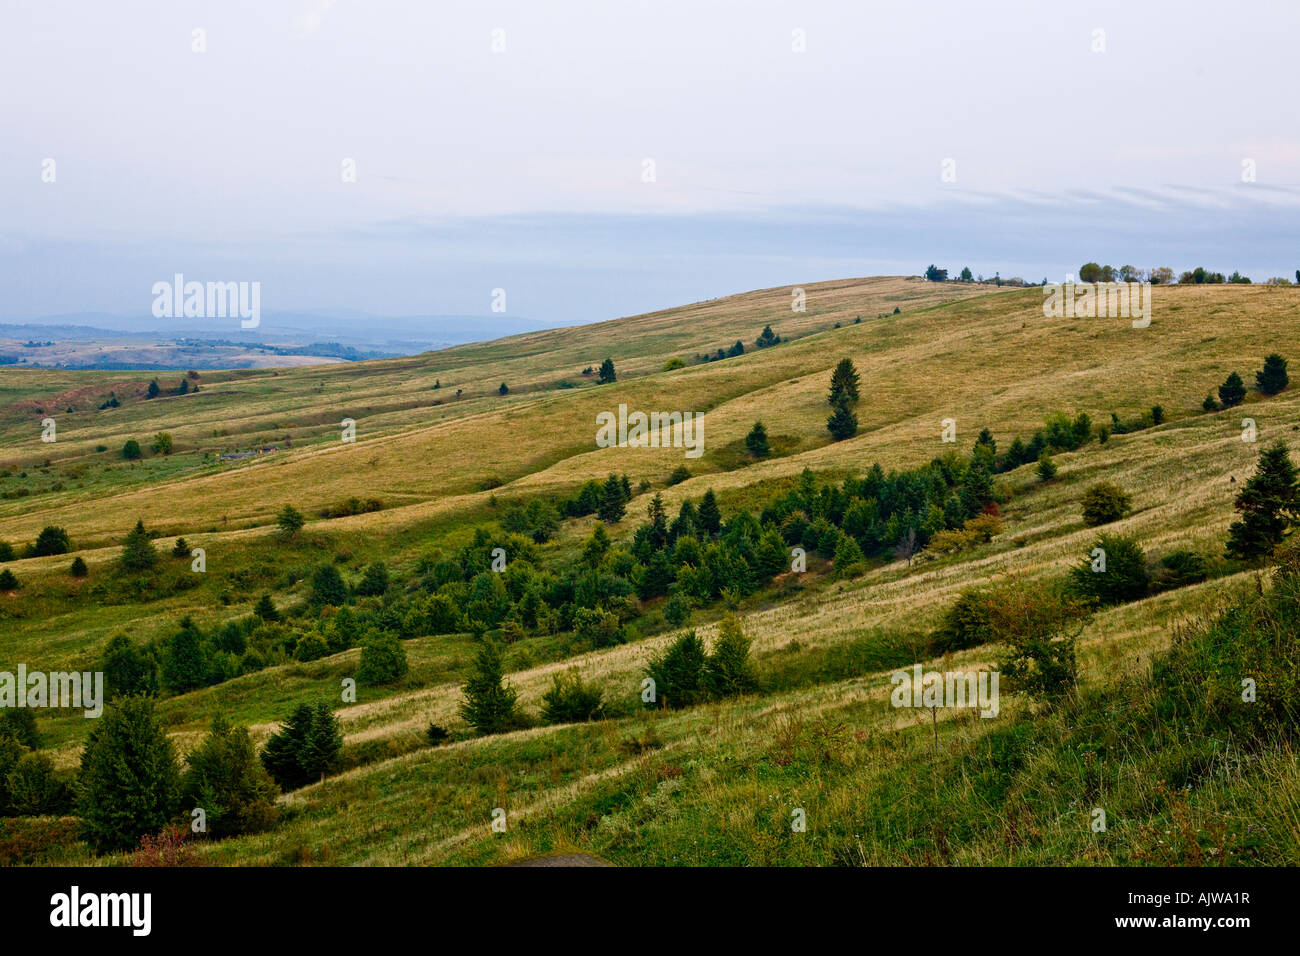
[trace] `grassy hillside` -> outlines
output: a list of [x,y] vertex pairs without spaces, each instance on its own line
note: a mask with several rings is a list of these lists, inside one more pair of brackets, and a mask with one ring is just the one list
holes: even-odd
[[[1044,484],[1030,463],[996,476],[1004,529],[990,541],[954,555],[868,562],[850,577],[814,553],[805,575],[786,575],[731,602],[751,643],[763,692],[677,711],[646,711],[637,700],[646,662],[676,637],[659,598],[641,602],[632,641],[604,649],[539,629],[506,647],[509,680],[533,714],[555,675],[575,669],[607,692],[612,718],[476,737],[456,712],[478,643],[473,635],[421,633],[404,642],[411,671],[397,683],[359,688],[357,703],[339,703],[339,681],[357,672],[356,648],[311,661],[286,661],[158,702],[159,712],[180,751],[192,747],[219,711],[265,739],[298,700],[332,700],[344,733],[345,772],[282,797],[284,820],[271,831],[200,846],[203,861],[226,863],[487,863],[576,849],[627,864],[753,864],[1297,862],[1300,792],[1288,731],[1212,755],[1220,729],[1207,717],[1197,745],[1164,737],[1159,670],[1188,620],[1214,621],[1227,602],[1259,600],[1267,578],[1221,559],[1234,497],[1253,469],[1259,445],[1241,441],[1243,418],[1254,419],[1261,443],[1281,438],[1296,449],[1300,392],[1248,396],[1243,407],[1204,413],[1201,401],[1234,370],[1249,383],[1266,354],[1300,355],[1300,290],[1249,286],[1157,287],[1149,329],[1121,319],[1045,319],[1042,292],[889,278],[806,285],[807,312],[792,312],[786,287],[601,324],[521,336],[404,359],[274,371],[201,373],[199,393],[144,398],[150,374],[0,371],[0,539],[20,548],[50,524],[67,529],[74,552],[6,562],[23,587],[0,597],[6,667],[95,669],[110,636],[124,632],[138,643],[167,638],[187,614],[205,631],[249,612],[263,591],[292,614],[305,613],[310,569],[332,562],[350,583],[379,559],[403,588],[415,589],[431,562],[469,544],[474,526],[498,523],[512,502],[571,496],[587,479],[625,473],[637,493],[609,534],[625,547],[657,492],[671,514],[713,488],[725,517],[762,507],[810,468],[822,481],[923,465],[955,448],[964,456],[986,426],[1004,449],[1058,412],[1130,421],[1161,405],[1167,421],[1054,456],[1060,477]],[[1000,649],[986,644],[936,658],[925,641],[964,590],[1000,581],[1056,579],[1089,552],[1097,533],[1079,518],[1083,490],[1104,479],[1132,494],[1132,513],[1110,526],[1157,554],[1190,549],[1212,562],[1211,579],[1095,612],[1078,637],[1082,694],[1067,707],[1044,710],[1019,693],[1005,693],[998,719],[891,708],[889,672],[917,661],[943,670],[989,666]],[[680,448],[596,448],[596,415],[623,403],[631,409],[705,412],[705,455],[687,460]],[[177,534],[206,551],[206,574],[173,557],[142,587],[114,569],[123,536],[141,518],[167,553]],[[847,356],[861,373],[857,436],[835,443],[826,431],[830,370]],[[76,767],[89,720],[42,716],[44,746],[64,773]],[[538,559],[560,569],[577,561],[595,517],[565,519]],[[175,450],[127,463],[119,449],[166,430]],[[726,601],[697,608],[689,625],[712,646]],[[777,453],[757,462],[744,452],[745,433],[761,418]],[[309,518],[303,533],[287,541],[275,533],[275,513],[289,503]],[[326,519],[320,511],[352,498],[378,500],[378,511]],[[582,369],[614,359],[619,381],[599,387]],[[450,729],[452,742],[430,749],[423,734],[431,721]],[[1112,825],[1101,837],[1088,828],[1092,809],[1106,807]],[[746,354],[717,361],[696,360],[740,339]],[[74,841],[38,859],[91,859]],[[751,344],[768,323],[785,341],[760,351]],[[223,462],[219,455],[274,445],[277,451]],[[505,836],[487,826],[499,806],[511,821]],[[56,418],[58,441],[40,442],[43,417]],[[356,442],[339,441],[342,418],[356,420]],[[941,441],[942,420],[956,421],[956,446]],[[66,573],[74,555],[88,563],[86,579]],[[793,809],[806,811],[807,832],[791,832]],[[691,476],[667,483],[681,464]]]

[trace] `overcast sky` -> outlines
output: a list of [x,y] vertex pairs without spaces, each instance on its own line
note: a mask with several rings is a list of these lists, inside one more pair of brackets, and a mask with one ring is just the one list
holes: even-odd
[[[0,0],[0,321],[80,311],[149,315],[152,284],[181,271],[187,279],[261,282],[264,326],[277,310],[361,310],[377,314],[490,313],[492,289],[506,289],[508,311],[553,325],[613,317],[749,289],[848,276],[921,272],[927,264],[1057,280],[1086,260],[1240,270],[1259,280],[1300,269],[1300,3],[837,2],[322,0],[78,0]],[[345,160],[355,162],[355,182],[343,182]]]

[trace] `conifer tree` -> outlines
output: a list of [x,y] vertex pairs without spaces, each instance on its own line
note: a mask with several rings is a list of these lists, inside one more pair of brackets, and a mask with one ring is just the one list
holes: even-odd
[[128,533],[120,558],[122,568],[129,572],[138,572],[153,568],[158,562],[158,554],[148,533],[144,528],[142,520],[138,520],[134,529]]
[[1261,394],[1268,395],[1273,395],[1285,389],[1289,383],[1289,378],[1287,372],[1287,360],[1278,354],[1274,353],[1266,357],[1263,369],[1256,373],[1256,387]]
[[700,529],[710,535],[715,535],[719,533],[721,526],[721,515],[714,491],[710,488],[704,495],[698,510],[698,518]]
[[756,421],[746,438],[745,442],[748,452],[757,458],[763,458],[772,454],[765,427],[761,421]]
[[850,358],[844,358],[837,365],[833,372],[828,398],[828,403],[833,406],[837,406],[842,399],[846,399],[850,404],[859,401],[859,384],[860,378],[854,364]]
[[517,692],[503,681],[503,662],[499,647],[493,641],[485,641],[477,656],[473,671],[463,688],[465,698],[459,709],[461,715],[479,734],[494,734],[503,732],[515,726],[519,719],[516,708]]
[[1248,480],[1236,499],[1235,507],[1242,517],[1230,526],[1227,553],[1230,557],[1250,559],[1266,556],[1279,544],[1300,511],[1300,491],[1297,486],[1297,471],[1283,442],[1278,441],[1261,453],[1255,474]]

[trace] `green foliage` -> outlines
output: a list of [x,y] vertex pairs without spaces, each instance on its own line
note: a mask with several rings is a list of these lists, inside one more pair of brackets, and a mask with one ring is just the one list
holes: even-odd
[[624,643],[625,639],[618,615],[598,607],[596,608],[579,608],[574,611],[574,630],[577,638],[590,642],[591,647],[598,648]]
[[390,684],[404,677],[409,669],[405,649],[397,636],[389,632],[371,631],[362,643],[360,662],[356,676],[359,683],[370,685]]
[[1242,517],[1230,525],[1227,556],[1250,560],[1268,555],[1281,543],[1287,531],[1300,514],[1300,490],[1297,485],[1297,471],[1289,456],[1285,443],[1279,440],[1260,454],[1255,474],[1248,480],[1233,505]]
[[665,620],[674,627],[680,627],[688,621],[691,613],[688,602],[679,594],[674,594],[665,602],[664,609]]
[[654,706],[676,709],[692,706],[707,699],[706,668],[707,657],[703,640],[692,630],[681,635],[664,650],[653,655],[644,671],[655,683],[655,700],[649,703]]
[[178,808],[180,777],[173,748],[155,714],[150,697],[128,697],[107,708],[91,729],[82,756],[77,781],[79,813],[85,838],[99,851],[126,850],[136,846],[143,835],[159,832]]
[[778,344],[782,341],[780,336],[774,333],[770,324],[765,326],[763,330],[756,340],[755,344],[759,349],[773,346]]
[[543,705],[542,714],[545,721],[552,724],[598,720],[604,717],[603,693],[599,688],[584,683],[578,673],[574,672],[553,677],[552,687],[542,694]]
[[1287,371],[1287,360],[1275,352],[1266,357],[1263,368],[1256,373],[1256,388],[1262,394],[1271,396],[1284,390],[1289,385],[1289,377]]
[[989,631],[1005,648],[998,665],[1011,690],[1022,691],[1039,700],[1050,701],[1073,691],[1077,684],[1078,673],[1076,642],[1087,614],[1086,607],[1062,594],[1050,585],[1014,580],[998,589],[998,600],[987,605]]
[[945,614],[942,624],[932,637],[931,642],[935,653],[941,654],[982,645],[996,640],[992,624],[993,608],[998,598],[995,590],[977,588],[964,591]]
[[1223,408],[1229,408],[1241,404],[1246,395],[1246,388],[1240,375],[1235,371],[1229,374],[1225,381],[1218,389],[1218,396]]
[[276,622],[280,620],[281,616],[272,599],[269,593],[263,592],[253,610],[254,614],[263,621]]
[[710,535],[715,535],[719,533],[721,526],[721,514],[714,491],[710,488],[705,492],[698,510],[698,520],[700,529]]
[[621,520],[626,511],[626,505],[631,498],[619,477],[611,472],[602,488],[598,510],[599,517],[603,522],[612,524]]
[[11,570],[7,568],[0,571],[0,592],[7,593],[17,590],[21,587],[21,584]]
[[0,736],[11,737],[30,749],[35,750],[40,748],[41,742],[36,725],[35,713],[29,708],[6,708],[0,712]]
[[835,405],[835,409],[827,422],[827,428],[834,440],[839,441],[852,437],[857,434],[858,424],[857,418],[850,408],[847,400],[841,400]]
[[134,573],[152,569],[158,562],[159,556],[150,536],[143,526],[142,520],[138,520],[136,526],[127,535],[120,557],[120,567],[127,572]]
[[850,358],[843,358],[833,371],[828,396],[828,403],[834,408],[842,402],[855,403],[859,400],[859,391],[860,377],[853,362]]
[[297,534],[302,528],[305,522],[304,516],[290,504],[286,504],[278,513],[276,520],[280,535],[287,537],[291,537]]
[[601,364],[598,375],[598,384],[607,384],[615,382],[617,379],[615,368],[612,358],[606,358]]
[[191,811],[196,808],[204,810],[208,836],[219,838],[267,829],[276,821],[278,814],[276,802],[277,786],[259,760],[246,728],[231,726],[222,714],[213,717],[210,732],[188,756],[181,784],[182,809]]
[[202,646],[203,635],[188,616],[181,621],[180,629],[170,637],[164,648],[162,674],[164,684],[174,693],[181,693],[205,685],[208,673],[208,665]]
[[1085,601],[1108,605],[1113,605],[1141,599],[1147,595],[1150,585],[1146,555],[1135,538],[1103,533],[1096,541],[1091,552],[1070,572],[1070,591]]
[[1040,480],[1044,482],[1050,482],[1056,478],[1058,473],[1057,467],[1049,455],[1044,451],[1038,459],[1037,474]]
[[159,686],[158,660],[149,649],[137,648],[126,634],[118,633],[111,638],[105,648],[100,668],[104,674],[106,694],[109,700],[125,696],[144,694],[157,694]]
[[1082,516],[1086,525],[1093,527],[1119,520],[1131,511],[1131,497],[1118,486],[1109,482],[1101,482],[1089,488],[1085,493],[1082,500]]
[[381,596],[387,592],[389,587],[389,575],[385,564],[381,561],[376,561],[368,566],[356,588],[356,593],[361,596]]
[[521,716],[517,708],[517,692],[504,682],[502,657],[499,646],[493,641],[484,641],[475,660],[473,671],[463,687],[464,699],[459,708],[460,715],[480,734],[496,734],[514,729],[521,724]]
[[313,605],[321,606],[325,605],[342,607],[348,601],[348,590],[337,568],[331,563],[318,565],[313,574],[312,579],[310,601]]
[[46,526],[40,532],[31,550],[31,555],[36,557],[58,555],[67,553],[72,549],[68,533],[60,526]]
[[765,427],[761,421],[756,421],[751,430],[746,437],[745,442],[748,452],[756,458],[763,458],[772,454]]
[[277,733],[271,736],[261,754],[262,765],[285,793],[321,779],[339,766],[342,740],[337,720],[327,704],[323,702],[316,704],[299,703]]
[[170,455],[174,446],[173,438],[171,434],[167,432],[159,432],[154,437],[151,448],[155,453],[166,455]]
[[719,635],[705,663],[705,680],[710,693],[717,698],[734,696],[755,691],[758,687],[757,671],[749,655],[751,642],[744,634],[740,624],[733,614],[725,615],[719,626]]
[[1156,591],[1172,590],[1203,581],[1209,576],[1209,568],[1204,557],[1192,551],[1181,549],[1169,553],[1161,557],[1159,564],[1152,576],[1152,589]]

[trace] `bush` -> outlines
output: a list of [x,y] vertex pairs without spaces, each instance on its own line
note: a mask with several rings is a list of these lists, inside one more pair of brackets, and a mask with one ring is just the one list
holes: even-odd
[[1121,519],[1131,510],[1131,497],[1114,483],[1102,482],[1090,487],[1082,499],[1082,516],[1086,525],[1094,527]]
[[992,605],[997,599],[996,592],[986,589],[971,589],[962,593],[954,604],[946,613],[942,623],[931,639],[935,653],[940,654],[982,645],[997,640],[992,628]]
[[356,589],[357,594],[363,596],[381,596],[388,591],[389,583],[389,576],[385,564],[381,562],[374,562],[368,566]]
[[[325,638],[318,631],[308,631],[299,638],[294,649],[294,657],[301,662],[309,662],[321,659],[329,655],[330,649]],[[365,655],[363,650],[363,660]]]
[[688,467],[684,465],[678,465],[669,476],[666,483],[670,486],[678,484],[687,480],[691,477],[691,473]]
[[679,594],[673,594],[664,604],[664,617],[669,624],[675,627],[679,627],[686,623],[690,616],[690,607],[686,600]]
[[476,658],[473,671],[462,689],[465,697],[459,708],[460,715],[480,734],[495,734],[514,729],[521,724],[521,716],[517,709],[517,692],[503,681],[503,664],[500,650],[494,641],[484,641]]
[[1199,554],[1188,550],[1177,550],[1162,557],[1156,570],[1152,577],[1152,588],[1159,591],[1178,589],[1205,580],[1210,573],[1205,558]]
[[339,766],[342,741],[337,720],[327,704],[323,702],[315,705],[303,703],[298,705],[279,731],[271,737],[261,755],[262,765],[285,793],[319,780]]
[[761,421],[757,421],[745,439],[746,448],[750,454],[757,458],[763,458],[772,454],[766,430]]
[[123,459],[132,461],[142,459],[142,450],[137,440],[133,439],[128,439],[124,444],[121,452]]
[[704,643],[693,630],[680,636],[664,650],[652,656],[644,672],[654,681],[656,699],[650,704],[674,709],[688,707],[703,701],[708,694],[705,679],[706,656]]
[[55,775],[53,761],[45,754],[29,752],[22,755],[8,775],[6,782],[10,806],[14,815],[25,816],[35,816],[59,812],[64,802],[64,787]]
[[1007,648],[998,665],[1011,690],[1022,691],[1037,699],[1049,701],[1071,692],[1077,685],[1076,641],[1087,613],[1086,607],[1062,594],[1050,585],[1015,580],[998,590],[998,600],[987,605],[989,630]]
[[281,617],[269,593],[263,592],[253,610],[254,614],[261,620],[274,623],[279,621]]
[[13,547],[8,542],[0,541],[0,563],[11,561],[15,559],[15,553]]
[[1202,409],[1207,412],[1219,411],[1220,406],[1212,394],[1206,397],[1202,404]]
[[663,368],[663,371],[668,372],[686,367],[686,362],[679,357],[674,357],[667,360]]
[[1107,605],[1113,605],[1141,599],[1147,595],[1150,584],[1146,555],[1138,542],[1131,537],[1103,534],[1096,541],[1091,552],[1070,573],[1070,588],[1072,593],[1087,601]]
[[259,760],[246,728],[232,726],[220,713],[213,718],[209,734],[188,756],[181,786],[183,810],[202,808],[208,834],[215,838],[260,831],[270,827],[279,815],[276,803],[277,786]]
[[624,643],[625,639],[622,630],[621,623],[617,615],[601,608],[579,608],[574,613],[574,631],[578,638],[589,641],[594,649]]
[[347,602],[348,596],[347,588],[334,564],[327,563],[318,566],[313,573],[310,601],[314,605],[344,606]]
[[1053,480],[1057,477],[1058,471],[1057,467],[1047,453],[1043,452],[1038,459],[1037,474],[1041,481],[1045,482],[1049,482]]
[[370,685],[393,683],[405,676],[408,670],[408,662],[404,647],[396,636],[390,632],[376,632],[372,631],[362,643],[360,662],[356,675],[358,682]]
[[30,749],[35,750],[40,748],[41,742],[36,726],[36,720],[35,715],[31,709],[25,708],[6,708],[0,711],[0,737],[10,737]]
[[70,567],[69,572],[74,578],[85,578],[88,574],[88,568],[83,558],[77,555],[74,559]]
[[50,556],[68,553],[71,549],[70,539],[66,531],[60,526],[45,526],[39,534],[31,550],[31,556]]
[[159,832],[178,809],[180,778],[173,749],[154,712],[152,702],[148,697],[130,697],[106,709],[91,729],[83,752],[77,779],[78,803],[85,838],[100,852],[135,848],[143,835]]
[[303,515],[291,505],[286,504],[277,515],[276,521],[280,534],[285,537],[291,537],[297,534],[302,528],[305,522]]
[[543,694],[543,718],[549,723],[569,723],[602,719],[604,714],[603,691],[593,686],[584,684],[579,675],[574,672],[567,675],[555,675],[551,688]]
[[8,569],[0,570],[0,592],[7,593],[20,589],[21,585],[16,576]]
[[450,736],[449,732],[446,728],[431,722],[427,728],[425,733],[426,739],[431,746],[435,747],[439,746],[448,740]]
[[111,700],[125,696],[157,693],[159,685],[158,663],[156,658],[149,650],[136,648],[125,634],[118,633],[111,638],[106,646],[101,665],[105,681],[106,696]]

